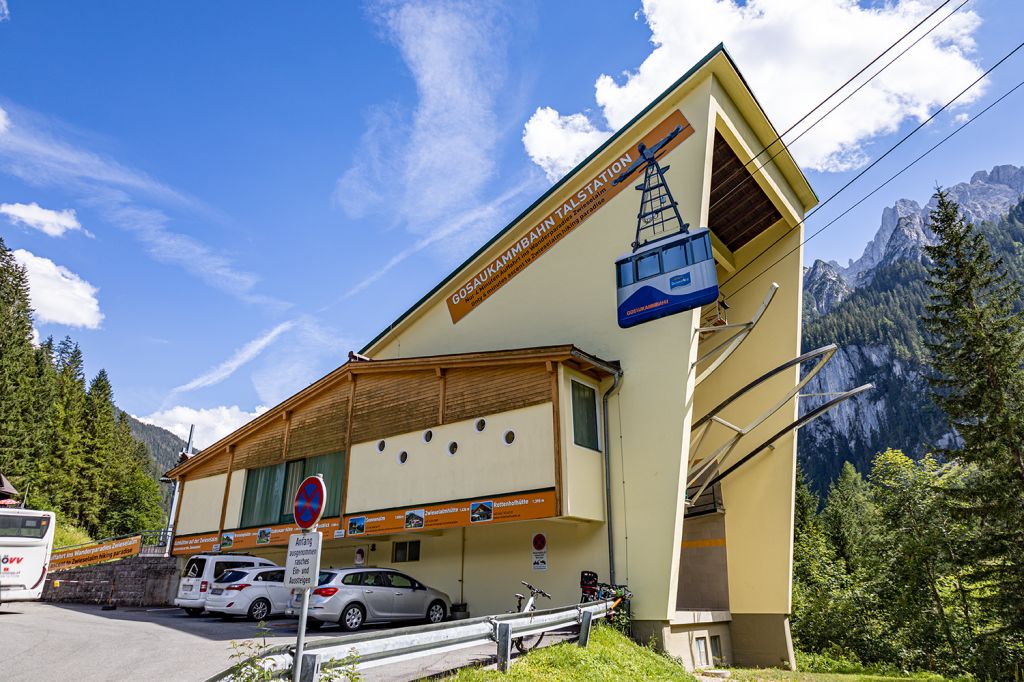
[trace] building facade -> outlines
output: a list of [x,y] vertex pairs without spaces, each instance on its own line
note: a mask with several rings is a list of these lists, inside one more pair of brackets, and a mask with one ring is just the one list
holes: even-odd
[[[467,604],[474,616],[507,611],[522,579],[542,586],[560,605],[578,600],[581,570],[630,586],[635,633],[696,667],[725,664],[791,666],[794,661],[789,631],[795,462],[799,363],[786,365],[800,354],[803,216],[818,200],[724,49],[719,46],[362,350],[367,361],[351,361],[167,474],[182,483],[174,554],[245,550],[283,561],[294,488],[304,475],[322,473],[330,497],[324,520],[324,565],[351,565],[362,548],[370,565],[398,567]],[[678,130],[657,154],[683,222],[708,229],[722,302],[622,329],[616,320],[616,264],[652,212],[640,205],[637,175],[612,183],[639,159],[641,142],[649,148]],[[541,552],[533,545],[537,534],[547,541]]]

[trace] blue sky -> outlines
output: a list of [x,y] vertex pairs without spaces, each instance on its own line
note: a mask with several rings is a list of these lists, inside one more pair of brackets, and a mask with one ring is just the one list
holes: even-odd
[[[89,375],[107,367],[122,408],[180,432],[196,420],[202,446],[343,362],[348,349],[358,349],[698,58],[723,40],[781,130],[937,5],[940,0],[852,4],[844,0],[697,0],[593,3],[327,2],[289,3],[101,3],[0,0],[0,235],[29,268],[40,335],[72,335],[84,349]],[[1018,42],[1024,4],[1010,0],[974,0],[809,135],[795,151],[819,195],[825,197]],[[999,163],[1024,164],[1024,134],[1018,121],[1024,94],[1020,91],[806,247],[808,258],[856,258],[876,229],[881,208],[904,196],[924,201],[936,182],[951,184]],[[1024,51],[808,223],[813,230],[1024,76]]]

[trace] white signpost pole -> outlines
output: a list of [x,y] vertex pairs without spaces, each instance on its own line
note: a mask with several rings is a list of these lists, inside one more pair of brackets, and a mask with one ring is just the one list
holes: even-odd
[[302,590],[301,606],[296,647],[293,664],[293,682],[300,682],[309,602],[311,590],[315,588],[318,580],[321,554],[322,535],[317,529],[317,524],[326,506],[327,493],[322,476],[309,477],[301,483],[295,499],[295,520],[302,532],[290,535],[285,574],[285,586]]

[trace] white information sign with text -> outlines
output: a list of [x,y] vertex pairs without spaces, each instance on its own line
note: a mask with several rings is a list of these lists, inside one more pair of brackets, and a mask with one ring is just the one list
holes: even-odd
[[316,588],[321,556],[322,532],[315,532],[299,533],[290,535],[287,555],[284,587],[298,589]]

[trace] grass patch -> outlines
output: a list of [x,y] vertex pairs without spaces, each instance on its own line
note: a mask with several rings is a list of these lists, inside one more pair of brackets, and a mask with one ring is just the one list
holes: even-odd
[[509,675],[504,675],[496,671],[476,668],[463,669],[449,679],[455,682],[505,681],[510,682],[578,682],[601,680],[646,680],[694,682],[694,678],[679,663],[648,648],[640,646],[611,627],[594,625],[588,648],[581,648],[573,641],[536,650],[513,662]]
[[900,676],[878,675],[867,673],[841,673],[795,672],[771,669],[732,669],[732,680],[748,682],[896,682],[907,682],[911,680],[926,682],[945,682],[946,678],[932,674],[918,674],[911,676]]

